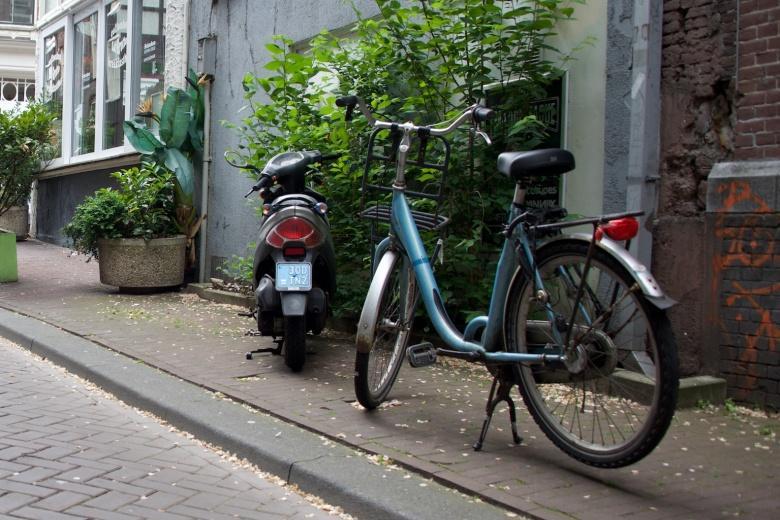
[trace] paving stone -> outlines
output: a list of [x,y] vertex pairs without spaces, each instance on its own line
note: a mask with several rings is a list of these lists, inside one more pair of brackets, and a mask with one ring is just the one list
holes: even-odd
[[[0,449],[10,460],[0,460],[0,513],[9,517],[54,520],[69,518],[111,519],[148,518],[172,519],[191,518],[232,518],[240,510],[248,518],[295,518],[303,511],[311,518],[320,518],[320,511],[293,494],[223,460],[215,453],[123,405],[105,398],[64,373],[0,339],[0,355],[5,369],[13,366],[13,370],[0,371],[0,389],[5,389],[10,378],[17,389],[27,388],[26,392],[0,392],[0,410],[6,415],[21,414],[20,429],[9,432],[0,430]],[[229,512],[216,512],[218,506],[230,507],[238,495],[243,498],[242,507],[236,507]],[[37,434],[56,422],[58,427],[56,439]],[[255,512],[268,503],[282,504],[273,514]],[[69,410],[72,417],[63,422],[60,408]],[[79,431],[80,435],[67,435],[67,428]],[[46,413],[54,414],[52,420],[46,419]],[[48,410],[41,414],[30,412],[36,410]],[[28,380],[36,384],[19,383]]]
[[55,511],[62,511],[81,503],[82,503],[92,498],[88,495],[66,491],[61,491],[35,503],[35,507]]
[[0,512],[7,513],[15,510],[20,507],[36,501],[38,497],[22,493],[14,492],[10,492],[0,496]]

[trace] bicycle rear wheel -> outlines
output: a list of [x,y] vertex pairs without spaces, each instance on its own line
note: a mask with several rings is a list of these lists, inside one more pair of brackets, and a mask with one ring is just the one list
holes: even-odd
[[[355,367],[355,390],[358,401],[367,409],[374,409],[385,400],[394,383],[403,361],[411,332],[414,313],[416,286],[413,270],[407,257],[394,251],[387,251],[378,266],[362,311],[359,326],[359,335],[367,336],[368,350],[358,348]],[[363,331],[364,325],[372,330]]]
[[[517,276],[510,289],[505,324],[507,350],[522,352],[560,352],[568,331],[571,348],[566,361],[541,365],[517,364],[520,391],[530,412],[541,429],[557,446],[572,457],[590,465],[607,468],[621,467],[638,461],[652,451],[661,440],[671,421],[676,404],[678,381],[677,349],[669,321],[665,314],[647,301],[632,277],[614,257],[597,247],[587,273],[584,268],[589,244],[572,242],[549,244],[538,251],[537,266],[542,278],[545,293],[541,295],[531,282]],[[576,297],[580,283],[584,283],[581,299],[574,313]]]

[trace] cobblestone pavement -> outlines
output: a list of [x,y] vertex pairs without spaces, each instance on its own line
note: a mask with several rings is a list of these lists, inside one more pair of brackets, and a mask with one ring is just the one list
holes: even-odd
[[348,444],[387,456],[449,485],[543,519],[639,519],[748,517],[771,518],[780,504],[774,481],[778,474],[777,418],[711,409],[680,411],[662,444],[644,460],[627,468],[606,471],[589,467],[567,458],[538,430],[516,395],[523,446],[511,446],[506,413],[497,414],[482,452],[476,453],[469,448],[479,432],[490,381],[483,369],[450,364],[414,370],[405,365],[391,395],[392,402],[375,413],[367,413],[356,404],[352,386],[354,349],[350,338],[334,333],[311,340],[307,364],[301,374],[292,374],[278,357],[260,356],[249,362],[242,354],[264,340],[243,335],[254,323],[237,315],[237,308],[205,302],[189,294],[123,295],[99,284],[96,263],[84,263],[83,257],[71,257],[65,249],[30,241],[19,245],[20,282],[0,286],[0,306],[44,320],[182,377]]
[[35,519],[86,518],[109,519],[155,518],[166,519],[216,518],[284,519],[335,518],[306,501],[299,495],[246,469],[233,465],[211,450],[108,396],[64,371],[0,338],[0,466],[0,516]]

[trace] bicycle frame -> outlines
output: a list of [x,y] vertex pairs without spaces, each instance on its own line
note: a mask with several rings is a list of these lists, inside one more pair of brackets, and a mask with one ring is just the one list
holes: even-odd
[[[449,318],[430,262],[404,193],[403,172],[405,153],[402,147],[399,151],[399,168],[392,196],[391,234],[378,245],[375,254],[374,265],[378,265],[379,259],[390,247],[400,247],[409,259],[413,268],[423,302],[436,331],[446,344],[457,351],[474,354],[486,362],[505,363],[563,361],[563,355],[551,354],[513,353],[500,351],[506,295],[519,261],[510,236],[505,240],[495,275],[488,315],[475,318],[468,323],[464,333],[459,332]],[[530,261],[533,257],[529,243],[522,230],[517,229],[518,239],[524,254]],[[518,215],[518,207],[513,204],[510,210],[509,223]],[[533,274],[537,286],[541,286],[540,274],[534,270]],[[479,343],[475,339],[479,330],[483,331]]]

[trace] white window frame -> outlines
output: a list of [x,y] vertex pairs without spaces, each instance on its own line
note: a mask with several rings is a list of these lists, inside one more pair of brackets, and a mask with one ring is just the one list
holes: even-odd
[[[71,57],[72,45],[67,44],[72,32],[70,21],[70,15],[66,15],[61,19],[47,26],[40,34],[38,41],[38,50],[37,54],[40,58],[38,64],[38,76],[42,81],[45,76],[43,55],[44,56],[44,40],[64,28],[65,49],[62,61],[62,96],[63,102],[61,118],[61,155],[50,162],[48,168],[53,169],[69,164],[71,142],[70,127],[72,118],[68,116],[71,110],[70,92],[72,77]],[[37,92],[44,92],[44,88],[37,88]]]
[[[105,115],[106,47],[106,7],[114,0],[103,0],[87,2],[78,2],[62,0],[59,8],[51,10],[39,26],[38,50],[39,62],[37,66],[39,79],[44,77],[43,44],[46,38],[64,28],[65,32],[65,49],[63,59],[63,99],[61,156],[50,162],[46,170],[56,170],[67,166],[100,161],[136,152],[125,136],[122,145],[104,149]],[[72,150],[73,138],[75,131],[73,113],[75,50],[75,25],[97,12],[97,65],[95,69],[97,86],[95,117],[95,150],[89,153],[74,155]],[[142,53],[140,46],[142,40],[141,31],[143,0],[128,0],[127,26],[128,42],[126,58],[127,68],[124,87],[125,103],[124,120],[132,119],[138,102],[140,82],[140,64],[138,58]]]

